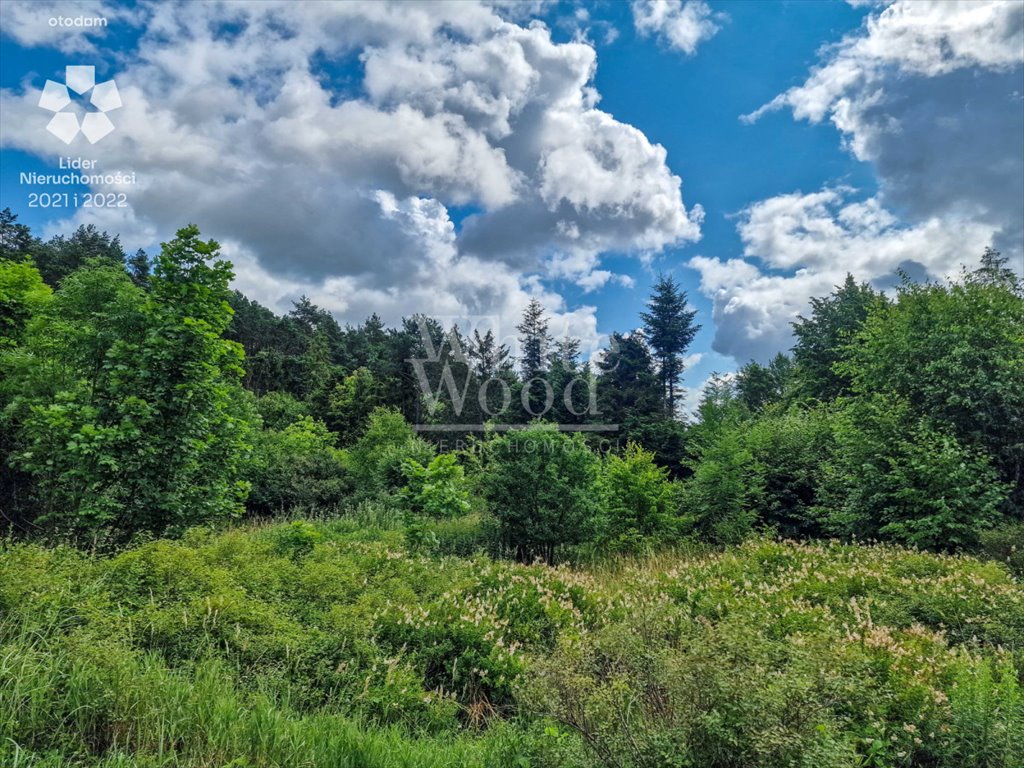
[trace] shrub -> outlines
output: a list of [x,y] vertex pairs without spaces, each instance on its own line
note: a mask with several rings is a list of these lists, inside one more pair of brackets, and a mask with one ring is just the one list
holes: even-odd
[[981,553],[988,557],[1002,562],[1019,577],[1024,575],[1024,522],[1009,522],[990,530],[981,532],[979,545]]
[[306,416],[280,430],[268,429],[257,434],[249,478],[252,486],[248,502],[249,509],[259,514],[276,514],[299,508],[309,509],[318,508],[335,509],[342,504],[351,492],[351,481],[344,466],[344,452],[334,447],[334,437],[321,422]]
[[834,447],[830,415],[822,409],[802,410],[795,408],[784,412],[769,412],[743,428],[742,443],[750,452],[752,460],[753,484],[760,492],[751,496],[751,508],[756,515],[758,524],[772,527],[781,535],[787,537],[807,537],[821,534],[821,526],[818,509],[826,465]]
[[668,469],[656,465],[654,453],[643,450],[640,445],[630,442],[622,456],[610,453],[604,458],[599,475],[597,488],[600,501],[599,543],[613,550],[633,550],[644,543],[675,539],[682,531],[687,523],[678,515],[678,488],[669,478]]
[[833,529],[842,534],[890,538],[898,542],[931,549],[975,548],[981,532],[994,524],[1009,493],[987,457],[962,445],[956,438],[922,420],[914,420],[906,403],[889,397],[864,398],[852,402],[840,415],[836,428],[836,456],[830,468],[825,499]]
[[388,408],[376,408],[370,415],[366,430],[349,451],[347,463],[355,483],[356,492],[362,499],[393,494],[406,484],[406,479],[402,467],[405,462],[411,460],[423,465],[428,465],[435,453],[433,446],[416,436],[399,411]]
[[599,462],[578,434],[571,437],[548,425],[537,425],[493,438],[486,445],[487,462],[482,480],[484,493],[500,526],[502,544],[521,561],[529,561],[537,557],[553,563],[558,546],[582,543],[591,535],[596,498],[595,480]]
[[683,485],[682,502],[685,514],[694,518],[697,530],[703,538],[719,544],[728,544],[740,542],[751,533],[756,519],[753,502],[761,492],[750,451],[744,448],[736,431],[726,430],[704,449],[701,461],[694,467],[694,474]]
[[401,495],[411,512],[436,519],[455,517],[469,511],[469,492],[463,469],[458,463],[457,458],[454,454],[447,453],[436,456],[425,466],[414,459],[406,459],[402,465],[402,471],[408,484],[401,490]]

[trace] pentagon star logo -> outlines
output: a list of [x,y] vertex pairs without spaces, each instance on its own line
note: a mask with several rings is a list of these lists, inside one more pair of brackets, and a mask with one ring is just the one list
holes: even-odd
[[[39,100],[38,106],[55,114],[46,127],[49,132],[68,144],[81,132],[93,145],[115,129],[107,113],[123,106],[114,79],[95,84],[95,66],[68,66],[65,70],[65,83],[47,80]],[[69,89],[80,97],[87,110],[80,123],[75,111],[64,111],[73,101]]]

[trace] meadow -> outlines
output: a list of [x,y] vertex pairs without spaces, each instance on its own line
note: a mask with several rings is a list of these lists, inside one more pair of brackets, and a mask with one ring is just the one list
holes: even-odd
[[427,548],[394,518],[365,512],[351,518],[190,530],[179,540],[157,539],[108,555],[8,541],[0,548],[0,763],[11,768],[149,766],[211,767],[418,766],[757,766],[772,767],[1023,766],[1024,590],[1004,564],[960,555],[930,554],[882,544],[801,543],[757,538],[724,550],[692,545],[658,553],[552,567],[497,561],[471,551],[486,533],[473,517],[432,523]]

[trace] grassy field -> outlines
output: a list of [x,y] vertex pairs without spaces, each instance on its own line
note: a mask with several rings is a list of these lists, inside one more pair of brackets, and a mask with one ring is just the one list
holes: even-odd
[[341,520],[323,523],[301,521],[215,532],[195,529],[180,541],[155,540],[109,557],[12,542],[0,545],[0,766],[75,766],[285,767],[394,766],[744,766],[881,766],[1022,767],[1024,735],[1024,589],[1001,564],[881,546],[788,543],[759,539],[725,551],[679,551],[588,566],[549,568],[440,553],[470,548],[473,525],[452,525],[429,538],[437,551],[409,551],[402,528]]

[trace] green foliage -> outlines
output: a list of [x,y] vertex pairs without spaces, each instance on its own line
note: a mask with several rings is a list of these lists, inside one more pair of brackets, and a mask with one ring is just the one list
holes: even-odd
[[684,354],[702,326],[693,322],[697,312],[688,308],[686,292],[681,290],[677,282],[669,276],[663,274],[659,276],[647,305],[647,312],[641,312],[646,338],[658,363],[658,373],[662,387],[666,413],[674,418],[676,412],[676,391],[682,377]]
[[737,438],[752,457],[752,485],[760,491],[751,498],[751,506],[759,525],[772,527],[782,536],[798,538],[822,534],[819,515],[827,462],[834,451],[831,414],[821,408],[807,410],[792,408],[785,411],[770,411],[750,424],[737,428]]
[[869,315],[885,306],[885,298],[866,284],[857,284],[852,275],[847,275],[845,282],[826,298],[811,298],[811,318],[799,317],[792,327],[797,340],[793,348],[796,393],[803,398],[827,402],[850,392],[850,374],[838,367],[850,354],[857,336]]
[[56,235],[45,243],[37,243],[31,248],[33,258],[45,282],[57,288],[67,276],[89,263],[100,263],[124,271],[125,254],[120,244],[119,238],[97,229],[94,224],[80,226],[70,237]]
[[344,452],[334,447],[335,438],[322,423],[305,416],[279,430],[275,429],[264,430],[254,435],[254,450],[247,476],[251,486],[248,502],[249,509],[259,514],[279,514],[296,510],[336,510],[350,494],[352,489],[351,482],[345,467]]
[[779,353],[765,366],[752,361],[741,368],[736,377],[736,392],[741,402],[752,412],[759,412],[767,406],[782,402],[787,396],[792,388],[793,370],[793,361],[783,353]]
[[987,262],[978,270],[949,285],[918,285],[907,282],[901,287],[896,301],[870,315],[843,371],[851,378],[856,392],[864,397],[882,393],[906,403],[914,416],[942,425],[965,447],[989,454],[1003,481],[1014,484],[1018,504],[1024,504],[1024,304],[1024,292],[1012,274],[1001,269],[1002,260],[994,252],[986,254]]
[[0,352],[17,346],[20,342],[29,318],[41,311],[51,299],[52,291],[43,281],[37,269],[28,261],[0,260]]
[[456,517],[467,513],[470,508],[468,486],[463,469],[454,454],[448,453],[435,456],[425,467],[414,459],[406,459],[402,465],[402,470],[407,483],[400,494],[411,512],[437,519]]
[[1008,492],[987,456],[961,444],[955,437],[913,416],[908,404],[889,397],[859,398],[839,414],[836,423],[836,455],[829,473],[825,503],[835,529],[840,533],[874,537],[880,536],[911,545],[934,549],[971,548],[978,543],[979,532],[995,522]]
[[376,408],[370,414],[366,428],[359,440],[349,450],[348,465],[360,497],[368,498],[395,493],[407,483],[402,466],[409,461],[414,461],[421,465],[429,464],[434,456],[434,448],[418,437],[400,413],[393,409]]
[[370,414],[380,403],[380,388],[373,375],[366,367],[360,367],[337,384],[328,399],[328,407],[329,425],[344,443],[353,441],[362,431]]
[[155,541],[106,557],[6,542],[0,546],[0,759],[5,765],[192,768],[251,765],[467,766],[577,768],[665,765],[734,766],[910,766],[1020,768],[1017,746],[1021,735],[1020,650],[1024,645],[1024,604],[1020,586],[997,564],[883,547],[791,544],[756,540],[726,551],[625,559],[585,570],[424,556],[402,549],[400,530],[342,518],[326,523],[302,521],[216,533],[192,528],[181,541]]
[[751,534],[756,521],[754,502],[761,492],[751,452],[744,447],[737,433],[730,430],[720,435],[714,443],[704,450],[700,461],[693,467],[693,475],[683,483],[682,506],[685,515],[694,519],[698,533],[709,541],[721,544],[736,544]]
[[274,430],[281,430],[305,417],[311,416],[307,405],[286,392],[269,392],[256,400],[256,408],[265,427]]
[[552,563],[558,546],[581,543],[589,537],[594,517],[598,460],[577,433],[571,437],[549,425],[539,424],[522,430],[515,430],[488,440],[486,447],[487,462],[481,481],[484,493],[499,524],[502,544],[520,560],[529,561],[538,557]]
[[46,309],[30,323],[21,354],[10,362],[8,370],[20,394],[6,412],[20,442],[13,460],[34,478],[40,522],[61,533],[123,537],[142,530],[160,532],[238,513],[248,488],[241,477],[248,452],[249,425],[254,417],[239,387],[241,348],[221,338],[232,313],[226,302],[231,271],[227,262],[205,263],[217,255],[217,243],[200,241],[196,227],[186,227],[158,256],[147,295],[134,285],[122,268],[95,262],[67,277]]
[[600,504],[600,511],[598,540],[602,546],[614,550],[632,550],[648,545],[672,541],[684,531],[686,521],[678,516],[679,493],[677,486],[669,478],[668,470],[656,465],[654,454],[631,442],[621,456],[610,452],[603,460],[598,479],[597,488]]
[[987,557],[1005,563],[1007,567],[1019,577],[1024,577],[1024,522],[1006,522],[992,529],[981,531],[980,536],[980,551]]
[[785,544],[756,540],[720,554],[695,558],[682,564],[662,558],[625,569],[587,574],[587,585],[616,583],[615,607],[580,637],[562,634],[555,652],[533,660],[524,684],[524,704],[578,730],[597,766],[791,766],[851,768],[863,766],[1022,766],[1017,744],[1024,712],[1019,691],[1020,663],[998,646],[1024,629],[1020,587],[996,566],[960,558],[913,554],[896,548]]

